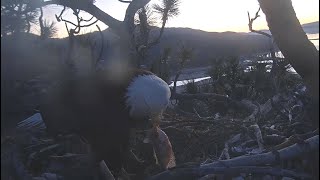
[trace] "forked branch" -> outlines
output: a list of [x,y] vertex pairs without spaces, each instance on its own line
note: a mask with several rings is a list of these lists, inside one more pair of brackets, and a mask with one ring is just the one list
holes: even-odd
[[266,36],[269,38],[271,38],[273,37],[269,34],[262,31],[254,30],[252,26],[253,26],[253,22],[259,17],[261,16],[259,14],[260,10],[260,6],[258,10],[256,13],[254,18],[252,18],[251,19],[250,14],[251,13],[247,12],[248,16],[249,24],[248,23],[249,29],[251,32],[252,32]]

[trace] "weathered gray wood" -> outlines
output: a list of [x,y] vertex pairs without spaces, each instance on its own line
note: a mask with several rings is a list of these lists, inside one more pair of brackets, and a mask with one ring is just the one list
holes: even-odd
[[[251,166],[266,165],[270,164],[275,163],[279,160],[286,160],[301,156],[301,155],[313,152],[319,150],[319,135],[310,138],[305,141],[305,144],[295,144],[279,151],[278,152],[278,159],[276,153],[270,152],[256,155],[248,156],[242,156],[227,160],[216,161],[212,163],[202,165],[197,167],[189,168],[178,168],[169,170],[148,178],[148,180],[169,179],[193,179],[198,178],[204,176],[208,174],[221,173],[226,173],[229,169],[237,170],[237,172],[246,172],[250,171],[242,166]],[[270,168],[260,169],[258,167],[255,169],[257,173],[275,173],[275,175],[293,177],[304,177],[306,178],[310,176],[304,174],[298,174],[291,171]],[[254,171],[251,167],[252,172]]]

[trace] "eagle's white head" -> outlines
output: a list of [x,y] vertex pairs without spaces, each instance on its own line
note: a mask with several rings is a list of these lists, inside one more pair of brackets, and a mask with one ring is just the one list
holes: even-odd
[[170,100],[171,92],[169,87],[167,83],[160,78],[153,74],[148,74],[146,75],[139,75],[133,78],[127,89],[126,98],[126,104],[128,108],[129,106],[130,112],[130,116],[134,118],[141,118],[150,117],[154,121],[158,122],[159,121],[163,111],[165,110],[168,105]]

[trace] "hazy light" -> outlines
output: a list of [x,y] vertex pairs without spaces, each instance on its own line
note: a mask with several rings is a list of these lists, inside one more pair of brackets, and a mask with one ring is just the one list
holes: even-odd
[[[180,9],[180,15],[169,20],[166,27],[185,27],[207,31],[218,32],[228,31],[243,32],[248,32],[248,27],[247,10],[253,16],[258,9],[259,5],[257,0],[223,0],[219,1],[209,0],[199,0],[195,1],[189,0],[181,0]],[[305,23],[319,21],[319,0],[292,0],[295,11],[301,23]],[[122,3],[116,0],[97,0],[95,5],[115,18],[119,20],[123,20],[128,3]],[[56,21],[54,14],[59,14],[62,8],[54,5],[55,6],[48,6],[45,11],[45,18]],[[268,29],[264,14],[260,12],[261,17],[258,18],[254,23],[254,29]],[[64,23],[62,22],[57,23],[59,30],[59,37],[63,37],[67,36]],[[72,20],[72,11],[69,10],[64,17]],[[85,28],[84,32],[96,31],[96,27],[94,26],[89,28]],[[108,28],[105,24],[99,21],[98,25],[103,29]],[[160,0],[151,0],[150,4],[156,3]],[[85,14],[83,18],[90,18],[90,14]]]
[[[257,0],[225,0],[221,1],[205,0],[198,0],[196,1],[186,0],[181,3],[181,14],[177,17],[169,21],[168,24],[169,27],[190,27],[195,29],[199,29],[207,31],[214,31],[218,32],[227,31],[248,32],[248,22],[247,11],[249,11],[252,17],[259,8],[259,4]],[[319,21],[319,0],[292,0],[293,5],[296,13],[301,23],[313,22],[314,21]],[[259,29],[264,29],[268,28],[266,23],[264,14],[260,12],[261,17],[258,18],[254,23],[254,28]]]

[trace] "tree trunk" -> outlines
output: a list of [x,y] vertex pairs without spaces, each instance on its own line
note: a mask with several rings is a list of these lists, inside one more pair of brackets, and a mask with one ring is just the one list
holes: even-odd
[[24,31],[23,27],[23,23],[24,23],[22,19],[23,19],[22,17],[23,13],[22,12],[22,8],[23,4],[21,3],[19,3],[17,13],[17,19],[19,19],[16,23],[14,28],[13,33],[16,37],[17,36],[22,32]]
[[176,94],[176,90],[177,84],[178,79],[181,73],[181,70],[179,70],[175,77],[174,81],[174,85],[172,91],[173,94]]
[[30,33],[31,25],[29,21],[27,23],[27,33]]
[[118,55],[120,58],[118,61],[122,63],[127,66],[134,67],[136,67],[138,64],[136,54],[136,52],[134,48],[134,41],[129,33],[125,33],[120,37],[119,42],[120,47],[118,54]]
[[291,0],[258,0],[260,4],[262,11],[265,13],[267,22],[270,30],[275,41],[285,58],[287,58],[292,66],[303,79],[314,102],[315,112],[311,117],[314,118],[314,122],[318,125],[318,121],[319,114],[318,110],[319,100],[319,51],[315,47],[308,39],[307,35],[302,28],[300,23],[296,16],[295,12],[293,8]]
[[40,32],[40,39],[44,39],[44,31],[43,16],[43,10],[41,6],[40,8],[40,14],[39,18]]

